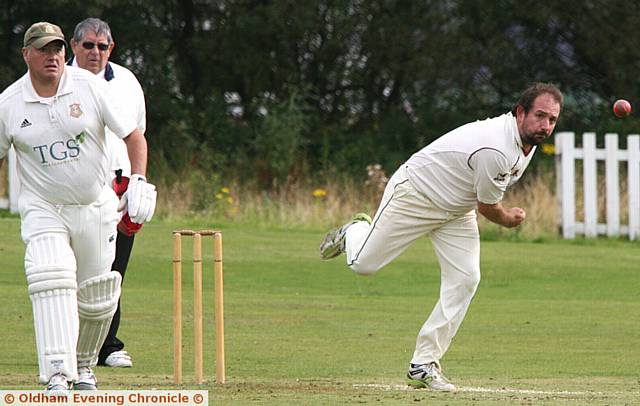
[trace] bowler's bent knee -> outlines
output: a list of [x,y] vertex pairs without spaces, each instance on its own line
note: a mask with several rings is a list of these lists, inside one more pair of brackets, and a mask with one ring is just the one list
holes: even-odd
[[478,270],[474,270],[469,274],[466,275],[461,281],[461,287],[469,292],[474,293],[477,289],[480,283],[481,278],[479,268]]
[[352,269],[352,270],[357,273],[364,276],[368,276],[373,274],[377,272],[382,266],[377,264],[371,264],[363,261],[357,260],[348,266]]
[[476,291],[479,285],[481,280],[480,273],[478,272],[473,278],[469,278],[468,282],[467,283],[471,291],[472,290],[474,292]]

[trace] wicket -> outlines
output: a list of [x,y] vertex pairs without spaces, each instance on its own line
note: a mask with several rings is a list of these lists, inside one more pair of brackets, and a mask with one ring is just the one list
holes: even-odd
[[194,297],[194,326],[195,378],[197,384],[202,384],[204,380],[203,371],[203,338],[202,315],[202,293],[203,289],[202,276],[202,236],[213,236],[214,268],[215,329],[216,335],[216,382],[223,385],[226,380],[225,374],[223,288],[222,232],[213,230],[174,230],[173,235],[173,318],[174,340],[174,382],[178,384],[182,383],[182,236],[193,236]]

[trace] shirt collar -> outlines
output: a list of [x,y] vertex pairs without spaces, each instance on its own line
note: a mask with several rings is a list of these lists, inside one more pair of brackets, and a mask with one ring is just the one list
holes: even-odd
[[[23,86],[23,97],[25,102],[39,102],[44,99],[47,99],[38,95],[33,86],[29,72],[27,72],[24,77]],[[73,92],[73,88],[70,80],[69,79],[69,73],[65,67],[61,76],[56,93],[54,97],[58,97],[64,95],[69,94]]]
[[[114,79],[114,72],[110,62],[107,62],[105,69],[104,69],[96,74],[96,76],[102,77],[107,81]],[[74,56],[72,56],[67,63],[67,65],[74,66],[78,67],[77,61]]]

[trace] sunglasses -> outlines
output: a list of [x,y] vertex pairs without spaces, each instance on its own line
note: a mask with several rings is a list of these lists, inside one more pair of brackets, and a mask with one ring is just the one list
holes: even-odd
[[83,48],[89,50],[93,49],[96,45],[100,51],[104,51],[108,50],[109,46],[109,44],[102,43],[84,42],[83,41],[82,46]]

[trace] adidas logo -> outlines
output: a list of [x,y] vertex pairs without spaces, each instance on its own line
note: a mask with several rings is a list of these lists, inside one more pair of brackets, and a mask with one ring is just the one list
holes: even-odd
[[32,123],[31,123],[25,118],[22,123],[21,122],[20,128],[24,128],[32,125]]

